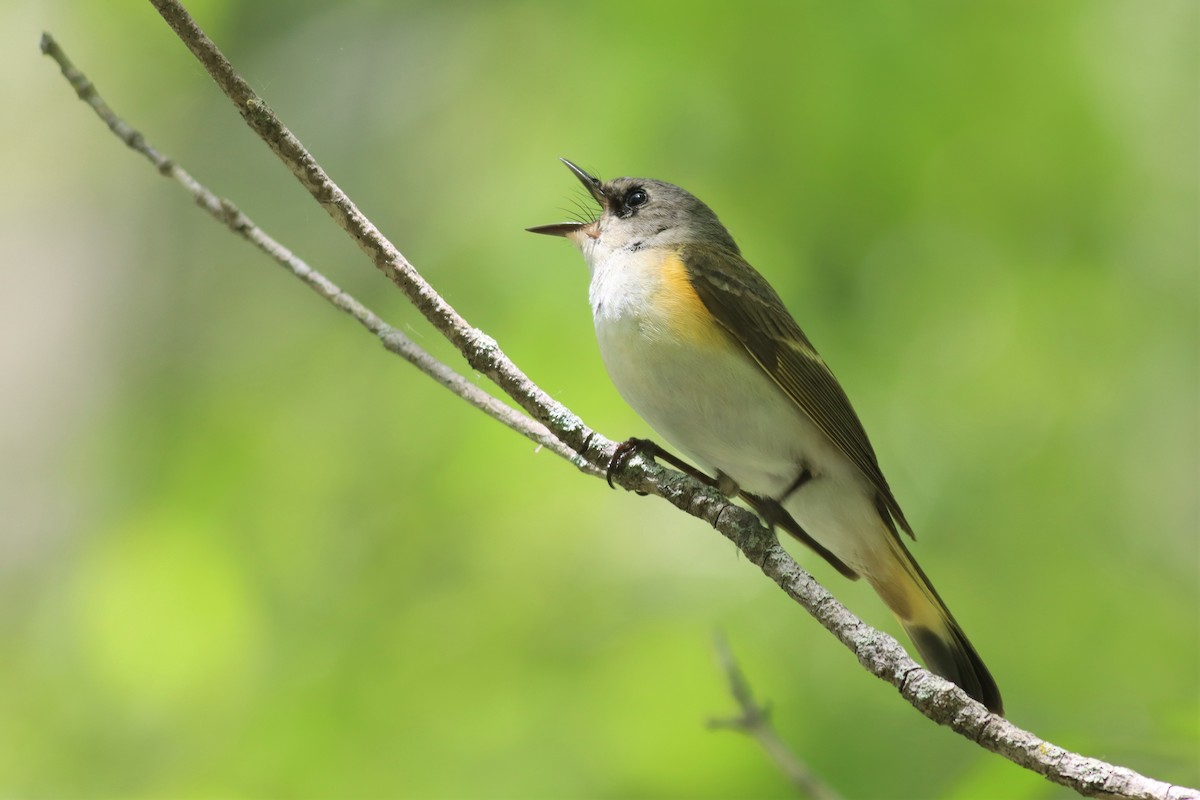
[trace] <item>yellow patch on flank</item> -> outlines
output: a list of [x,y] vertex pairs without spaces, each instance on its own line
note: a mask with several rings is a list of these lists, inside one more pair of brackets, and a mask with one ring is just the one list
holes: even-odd
[[665,325],[673,335],[684,341],[699,345],[727,347],[729,335],[719,324],[706,307],[693,287],[685,265],[677,252],[671,252],[664,257],[660,266],[660,284],[652,302],[655,308],[664,318]]

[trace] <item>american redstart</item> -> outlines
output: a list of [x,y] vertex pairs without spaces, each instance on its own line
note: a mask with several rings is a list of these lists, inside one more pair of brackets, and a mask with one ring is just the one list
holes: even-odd
[[[727,496],[742,496],[767,522],[798,537],[849,578],[864,577],[896,615],[929,666],[995,712],[1003,714],[1001,696],[991,674],[902,541],[900,532],[913,533],[881,470],[866,433],[841,386],[768,282],[742,256],[733,238],[708,206],[678,186],[656,180],[625,177],[603,182],[563,159],[602,209],[597,219],[532,227],[532,232],[566,237],[580,249],[591,271],[590,300],[602,359],[620,394],[658,434],[698,465]],[[630,446],[649,446],[654,456],[664,452],[649,443],[633,440],[617,452],[627,457]]]

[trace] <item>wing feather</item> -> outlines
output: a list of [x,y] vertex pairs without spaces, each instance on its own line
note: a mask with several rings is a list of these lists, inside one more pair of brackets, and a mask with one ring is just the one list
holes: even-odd
[[[761,367],[863,473],[875,488],[881,505],[911,537],[912,532],[880,468],[866,433],[849,400],[830,370],[767,281],[739,255],[728,250],[689,244],[680,251],[690,282],[707,309],[742,345]],[[723,264],[735,259],[741,267],[734,276]]]

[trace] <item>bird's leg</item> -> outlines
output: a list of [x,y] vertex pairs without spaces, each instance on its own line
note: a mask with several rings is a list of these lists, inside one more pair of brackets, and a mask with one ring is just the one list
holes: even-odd
[[804,466],[797,478],[778,499],[760,496],[742,492],[741,496],[760,517],[770,530],[774,530],[777,525],[815,549],[819,547],[783,507],[783,502],[813,477],[811,471]]
[[803,466],[798,476],[787,489],[775,502],[780,506],[794,493],[811,480],[813,479],[812,473],[807,466]]
[[606,478],[610,487],[615,488],[613,481],[613,474],[622,469],[631,457],[638,452],[650,458],[662,461],[706,485],[715,487],[727,497],[737,496],[739,490],[736,482],[724,473],[718,472],[716,478],[712,477],[664,449],[651,440],[638,438],[631,438],[618,445],[606,471]]
[[719,470],[715,478],[703,472],[664,449],[651,440],[636,438],[631,438],[618,445],[606,471],[606,477],[610,486],[615,488],[612,481],[614,473],[622,469],[634,454],[640,452],[644,455],[667,463],[704,484],[715,488],[728,498],[739,497],[749,505],[772,531],[777,527],[785,531],[817,553],[842,574],[852,580],[859,577],[853,570],[809,535],[783,506],[781,503],[814,477],[806,466],[778,500],[759,496],[741,490],[736,481]]
[[773,531],[777,527],[782,529],[817,553],[844,576],[853,580],[859,577],[857,573],[805,531],[786,509],[781,505],[785,499],[814,477],[806,467],[778,500],[750,494],[744,491],[739,495],[760,517],[766,526]]

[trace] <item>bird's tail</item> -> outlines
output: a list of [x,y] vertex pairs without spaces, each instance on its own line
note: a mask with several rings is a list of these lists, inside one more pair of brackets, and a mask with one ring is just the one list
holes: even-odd
[[897,617],[916,646],[929,669],[954,683],[993,712],[1003,714],[1002,697],[991,674],[921,569],[894,531],[889,539],[888,563],[881,569],[870,570],[864,576]]

